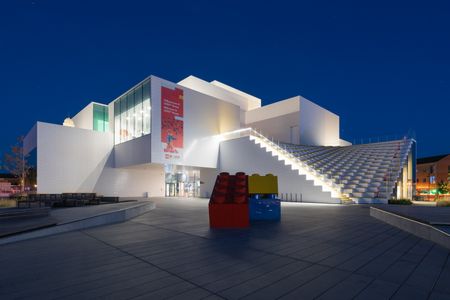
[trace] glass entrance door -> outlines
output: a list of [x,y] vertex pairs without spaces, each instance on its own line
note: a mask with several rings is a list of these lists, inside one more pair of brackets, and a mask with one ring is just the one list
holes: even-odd
[[165,184],[165,197],[199,197],[200,193],[200,178],[198,170],[169,171],[168,173],[166,169]]
[[167,182],[166,183],[166,187],[165,196],[168,197],[175,197],[176,195],[175,191],[176,191],[175,183]]

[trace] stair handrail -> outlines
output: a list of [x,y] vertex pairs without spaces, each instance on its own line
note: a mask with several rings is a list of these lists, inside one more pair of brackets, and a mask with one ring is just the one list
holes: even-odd
[[305,162],[301,160],[290,152],[290,151],[286,149],[286,145],[280,145],[279,140],[276,144],[273,139],[270,139],[261,133],[256,130],[252,128],[248,128],[249,132],[255,136],[261,139],[283,155],[287,158],[293,161],[300,166],[310,173],[315,177],[316,177],[336,193],[337,193],[339,197],[345,196],[341,190],[341,186],[335,183],[318,170],[310,166]]
[[398,162],[395,167],[390,164],[388,170],[385,175],[386,179],[386,196],[387,200],[392,195],[392,191],[399,178],[404,165],[406,162],[408,155],[413,143],[413,139],[407,135],[403,136],[403,144],[399,147],[398,151],[394,153],[393,161],[398,153]]

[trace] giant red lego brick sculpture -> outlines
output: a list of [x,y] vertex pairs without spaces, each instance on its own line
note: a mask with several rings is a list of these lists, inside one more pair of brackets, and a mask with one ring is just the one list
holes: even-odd
[[239,172],[234,175],[223,172],[217,176],[215,185],[209,204],[209,210],[210,228],[244,228],[249,227],[250,223],[249,218],[248,193],[248,177],[243,172]]

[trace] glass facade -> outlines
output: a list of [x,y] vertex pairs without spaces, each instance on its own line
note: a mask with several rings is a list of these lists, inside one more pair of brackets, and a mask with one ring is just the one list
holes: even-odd
[[126,93],[114,101],[114,130],[115,144],[117,144],[137,138],[150,133],[151,132],[150,127],[151,118],[150,81],[147,80]]
[[108,106],[102,105],[101,105],[94,103],[93,106],[93,130],[96,131],[107,132],[109,129],[109,121]]
[[165,197],[200,197],[200,170],[196,169],[177,169],[177,166],[171,165],[165,165]]

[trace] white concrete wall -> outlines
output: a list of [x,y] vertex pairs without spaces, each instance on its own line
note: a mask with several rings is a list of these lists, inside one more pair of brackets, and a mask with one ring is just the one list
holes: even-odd
[[149,164],[151,161],[151,135],[146,135],[141,137],[140,137],[114,146],[114,167],[119,168],[125,167],[143,164]]
[[[133,167],[115,168],[112,134],[111,132],[101,132],[38,122],[37,127],[37,181],[39,193],[90,192],[95,192],[106,196],[141,197],[146,193],[150,196],[164,196],[164,172],[163,165],[146,164]],[[132,162],[133,156],[122,157],[123,151],[127,146],[124,142],[124,149],[119,149],[118,158],[119,164],[133,164],[138,162]],[[149,141],[150,135],[138,142],[148,142],[148,147],[135,147],[130,151],[144,151],[150,148]],[[136,155],[135,159],[139,159],[145,156]]]
[[286,115],[280,116],[275,117],[264,120],[246,124],[247,127],[251,127],[270,139],[277,141],[289,143],[299,144],[299,112],[294,112]]
[[249,110],[255,109],[261,107],[261,99],[249,94],[230,86],[216,80],[214,80],[210,82],[210,83],[223,89],[229,91],[242,97],[246,99],[247,101],[246,108]]
[[299,97],[294,97],[292,98],[281,101],[252,110],[245,113],[245,127],[251,127],[257,130],[267,137],[279,141],[289,143],[299,143],[299,111],[300,107],[299,102]]
[[152,197],[163,197],[165,184],[164,167],[163,165],[153,164],[141,165],[133,167],[121,168],[114,168],[108,163],[103,170],[95,186],[94,191],[99,194],[111,196],[130,197],[141,197],[145,195]]
[[336,146],[340,146],[339,129],[339,116],[300,96],[300,143],[304,145]]
[[277,117],[282,116],[293,113],[298,113],[300,109],[300,97],[296,96],[285,100],[280,101],[255,109],[245,112],[245,123],[249,124]]
[[[236,105],[220,100],[156,77],[152,76],[151,81],[151,99],[152,103],[151,134],[152,163],[169,164],[209,168],[217,168],[217,163],[220,138],[216,135],[226,132],[236,130],[240,128],[240,108]],[[184,93],[184,142],[181,159],[174,159],[168,160],[164,158],[163,146],[161,142],[161,85],[172,88],[178,87],[183,89]]]
[[297,171],[293,171],[290,166],[286,166],[283,161],[279,161],[278,157],[274,157],[252,141],[247,137],[236,139],[222,142],[220,146],[219,165],[220,171],[224,171],[232,173],[242,171],[248,174],[258,173],[262,175],[269,173],[278,176],[279,193],[285,193],[292,194],[294,199],[296,193],[298,201],[310,202],[333,203],[339,203],[341,200],[331,198],[330,192],[323,192],[320,186],[314,186],[313,181],[307,180],[304,175],[299,175]]
[[209,82],[203,80],[194,76],[190,76],[177,83],[181,86],[186,87],[214,98],[220,99],[227,102],[237,105],[244,111],[250,110],[261,106],[261,101],[260,99],[250,95],[217,81]]
[[73,117],[72,119],[76,128],[87,129],[89,130],[93,130],[93,103],[91,102]]
[[108,114],[109,122],[108,120],[109,128],[109,132],[115,133],[114,132],[115,128],[114,127],[115,118],[114,113],[114,101],[108,104]]
[[339,116],[300,96],[296,96],[288,99],[245,112],[245,125],[256,129],[261,129],[263,134],[271,138],[285,142],[298,143],[297,135],[299,137],[299,143],[306,145],[337,146],[345,144],[345,141],[341,141],[339,137]]
[[92,192],[101,173],[110,156],[113,147],[112,134],[77,128],[38,122],[37,127],[37,177],[38,193],[45,193],[80,192]]
[[219,169],[205,168],[200,168],[200,179],[201,183],[200,188],[200,197],[209,198],[210,198],[212,191],[214,187],[216,177],[219,173]]

